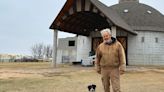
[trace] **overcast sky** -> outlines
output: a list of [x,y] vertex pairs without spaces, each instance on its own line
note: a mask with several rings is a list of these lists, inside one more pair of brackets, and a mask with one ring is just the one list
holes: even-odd
[[[63,6],[66,0],[0,0],[0,54],[24,54],[29,55],[31,54],[30,50],[31,46],[32,46],[37,43],[52,44],[53,38],[53,34],[52,30],[49,29],[49,27]],[[151,6],[159,11],[163,14],[164,14],[164,0],[140,0],[140,2],[148,5]],[[118,2],[118,0],[100,0],[108,6],[119,3]],[[59,38],[63,38],[69,36],[74,36],[69,34],[68,34],[61,32],[59,34]]]

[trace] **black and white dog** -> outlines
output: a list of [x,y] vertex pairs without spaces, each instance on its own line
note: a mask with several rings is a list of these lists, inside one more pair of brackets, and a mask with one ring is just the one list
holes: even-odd
[[88,85],[88,88],[89,92],[96,92],[96,85],[94,84],[90,85]]

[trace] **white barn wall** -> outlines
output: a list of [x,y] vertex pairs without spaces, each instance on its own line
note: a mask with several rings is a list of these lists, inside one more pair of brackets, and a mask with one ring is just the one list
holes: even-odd
[[[76,54],[77,50],[77,37],[68,37],[66,38],[61,38],[58,40],[58,44],[57,57],[57,63],[72,62],[76,61],[77,52]],[[67,45],[69,44],[69,41],[75,41],[75,46],[71,46]]]
[[[138,31],[138,35],[137,36],[129,35],[128,38],[128,58],[129,62],[128,60],[129,65],[164,65],[164,33],[160,32],[143,31]],[[155,38],[158,38],[158,43],[155,42]],[[144,42],[142,42],[142,37],[144,37]]]
[[77,44],[77,56],[76,61],[81,61],[83,59],[87,58],[89,55],[90,50],[91,52],[91,37],[79,36],[78,37],[77,41],[78,39]]

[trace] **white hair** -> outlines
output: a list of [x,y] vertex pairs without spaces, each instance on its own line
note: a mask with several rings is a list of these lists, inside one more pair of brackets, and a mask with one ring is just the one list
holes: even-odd
[[102,37],[105,32],[106,32],[110,34],[111,36],[111,30],[109,28],[105,28],[107,29],[104,29],[100,31],[101,35]]

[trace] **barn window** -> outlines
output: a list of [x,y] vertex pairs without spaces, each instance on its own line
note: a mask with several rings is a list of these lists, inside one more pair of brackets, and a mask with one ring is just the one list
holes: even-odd
[[128,9],[124,9],[124,13],[128,13],[130,11]]
[[142,44],[143,43],[145,39],[144,38],[143,36],[141,39]]
[[155,40],[156,43],[158,43],[158,37],[156,37]]
[[69,41],[68,46],[75,46],[75,41]]
[[147,13],[151,14],[152,12],[149,10],[147,10]]

